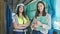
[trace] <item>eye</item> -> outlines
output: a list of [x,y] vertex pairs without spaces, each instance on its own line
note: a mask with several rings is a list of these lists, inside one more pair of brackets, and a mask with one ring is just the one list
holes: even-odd
[[39,6],[42,7],[42,5]]

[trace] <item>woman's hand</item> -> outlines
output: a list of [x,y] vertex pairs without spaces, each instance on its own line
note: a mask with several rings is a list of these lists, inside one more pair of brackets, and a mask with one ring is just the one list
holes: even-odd
[[37,23],[36,22],[32,24],[32,28],[35,29],[38,27]]
[[43,25],[40,21],[36,21],[36,22],[32,24],[32,28],[35,29],[39,26],[43,26]]
[[30,22],[28,22],[24,24],[18,24],[22,27],[26,27],[25,28],[29,26],[30,24]]
[[36,29],[37,25],[36,24],[32,24],[32,28],[35,29]]
[[38,21],[35,23],[39,26],[43,26],[43,24],[39,21]]
[[29,23],[24,24],[25,27],[27,27],[31,24]]
[[25,29],[27,27],[23,26],[25,27],[21,27],[24,25],[21,24],[13,23],[13,27],[16,29]]

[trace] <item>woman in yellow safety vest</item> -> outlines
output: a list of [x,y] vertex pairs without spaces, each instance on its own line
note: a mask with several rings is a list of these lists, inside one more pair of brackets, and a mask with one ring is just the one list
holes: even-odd
[[13,22],[12,20],[13,24],[13,28],[14,26],[13,33],[14,34],[28,34],[28,29],[27,29],[30,24],[28,17],[25,15],[24,10],[24,4],[18,4],[16,8],[16,12],[15,16],[14,14],[12,18]]

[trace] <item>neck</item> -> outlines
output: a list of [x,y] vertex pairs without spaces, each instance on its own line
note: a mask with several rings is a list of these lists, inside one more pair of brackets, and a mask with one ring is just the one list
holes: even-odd
[[42,11],[38,14],[41,15],[42,15]]
[[22,13],[19,13],[19,16],[22,16]]
[[42,16],[42,14],[38,14],[41,16]]

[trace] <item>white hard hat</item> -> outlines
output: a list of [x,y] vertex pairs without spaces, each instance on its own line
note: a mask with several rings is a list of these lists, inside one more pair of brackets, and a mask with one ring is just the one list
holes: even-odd
[[22,3],[21,3],[17,5],[16,10],[18,7],[19,6],[23,6],[24,8],[24,4]]
[[22,3],[20,4],[18,4],[17,7],[20,6],[24,6],[24,4]]
[[23,6],[24,8],[24,4],[23,3],[19,3],[21,4],[18,4],[15,10],[16,11],[18,10],[16,9],[20,6]]

